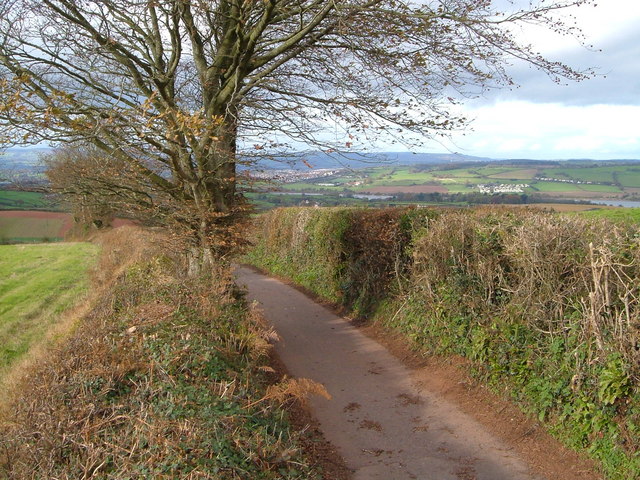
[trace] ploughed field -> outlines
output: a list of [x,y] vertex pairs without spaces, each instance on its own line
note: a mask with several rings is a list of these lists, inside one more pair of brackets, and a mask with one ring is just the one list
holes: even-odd
[[0,243],[4,244],[58,241],[62,240],[67,232],[73,227],[73,219],[70,213],[56,212],[34,211],[10,211],[0,211]]
[[54,243],[56,244],[0,245],[0,380],[9,367],[27,353],[31,347],[47,338],[48,332],[59,320],[62,312],[76,303],[86,289],[89,268],[93,265],[98,249],[95,245],[84,243]]

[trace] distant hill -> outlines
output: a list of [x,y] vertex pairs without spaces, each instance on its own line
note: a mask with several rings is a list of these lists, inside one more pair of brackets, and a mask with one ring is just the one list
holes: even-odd
[[390,165],[414,165],[418,164],[433,165],[446,163],[483,162],[492,161],[492,159],[458,154],[442,153],[381,152],[367,153],[339,153],[305,152],[267,159],[262,159],[256,164],[260,167],[268,169],[276,169],[291,168],[295,169],[322,168],[361,168]]
[[[521,165],[561,164],[570,163],[592,163],[596,161],[589,159],[576,159],[540,160],[519,158],[507,159],[496,159],[488,157],[480,157],[455,153],[423,153],[401,152],[380,152],[366,153],[352,152],[346,153],[300,152],[285,156],[279,156],[268,159],[261,159],[257,162],[257,166],[266,169],[294,169],[305,170],[311,168],[351,168],[355,169],[378,166],[399,165],[411,166],[416,165],[431,165],[477,163],[503,163]],[[40,173],[44,170],[40,160],[40,155],[52,151],[48,148],[30,147],[32,148],[11,148],[0,154],[0,170],[27,171],[34,173]],[[640,162],[640,159],[626,159],[624,160],[600,160],[596,162],[615,162],[619,163]]]
[[0,151],[0,186],[13,183],[27,184],[44,182],[44,167],[40,159],[41,155],[51,150],[47,148],[12,148],[5,151]]
[[479,164],[496,163],[514,165],[539,165],[594,164],[603,162],[612,163],[625,163],[640,162],[640,159],[614,159],[608,160],[574,159],[541,160],[520,158],[506,159],[499,159],[451,153],[422,153],[400,152],[352,153],[340,153],[307,152],[269,159],[261,159],[256,165],[265,169],[283,169],[288,168],[300,170],[305,170],[309,168],[350,168],[354,169],[394,165],[412,166],[421,165],[438,165],[449,164],[459,166],[465,164]]
[[[258,162],[258,166],[267,169],[282,169],[291,168],[295,169],[322,168],[364,168],[370,166],[399,165],[413,165],[418,164],[433,165],[447,163],[482,162],[492,161],[492,159],[458,154],[440,153],[436,154],[426,153],[396,152],[357,153],[342,153],[305,152],[268,159],[263,159]],[[51,150],[46,148],[10,148],[0,155],[0,170],[11,170],[32,171],[39,174],[43,168],[40,161],[40,155]]]
[[0,154],[0,170],[24,170],[40,172],[43,168],[40,160],[40,156],[50,151],[48,148],[10,148]]

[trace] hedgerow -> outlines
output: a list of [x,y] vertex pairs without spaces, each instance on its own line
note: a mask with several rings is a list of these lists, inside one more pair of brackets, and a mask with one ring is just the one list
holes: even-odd
[[[273,211],[257,219],[256,246],[247,259],[260,267],[291,278],[316,292],[388,327],[403,332],[415,348],[428,353],[461,355],[471,360],[475,374],[503,392],[506,386],[518,404],[542,421],[566,443],[600,460],[609,479],[640,478],[640,236],[637,226],[533,211],[392,209],[388,210],[348,209],[285,209]],[[345,219],[339,230],[306,228],[308,216]],[[332,244],[321,258],[314,249],[306,250],[298,243],[292,250],[284,239],[292,231],[312,245]],[[305,269],[316,262],[323,265],[321,274],[305,284]]]

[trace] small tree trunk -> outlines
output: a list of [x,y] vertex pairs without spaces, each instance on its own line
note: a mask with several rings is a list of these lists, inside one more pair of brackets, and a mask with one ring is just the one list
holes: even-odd
[[211,249],[204,246],[194,245],[189,250],[187,254],[187,271],[186,273],[188,277],[196,277],[211,271],[215,264],[213,251]]

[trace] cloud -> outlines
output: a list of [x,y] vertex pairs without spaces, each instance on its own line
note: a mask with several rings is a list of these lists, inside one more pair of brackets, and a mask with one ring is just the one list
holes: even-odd
[[573,82],[561,85],[556,84],[544,74],[525,65],[518,65],[512,71],[513,77],[520,87],[512,91],[503,90],[496,92],[487,100],[491,101],[510,100],[523,100],[542,103],[559,103],[567,105],[593,105],[602,104],[625,105],[640,105],[640,29],[627,30],[623,35],[618,35],[601,45],[601,51],[593,51],[582,48],[558,54],[555,58],[578,69],[594,68],[596,77],[577,83]]
[[584,158],[607,159],[640,158],[640,142],[635,121],[640,115],[640,106],[631,105],[625,106],[606,105],[566,106],[556,103],[545,104],[522,101],[507,101],[468,110],[468,114],[476,120],[472,123],[473,130],[463,135],[454,135],[448,146],[450,150],[466,154],[499,158],[527,158],[550,159]]
[[[520,87],[512,90],[506,89],[492,91],[481,98],[464,102],[460,112],[473,119],[472,131],[453,135],[450,143],[444,142],[450,151],[472,155],[499,158],[563,159],[576,158],[611,159],[640,159],[640,136],[637,125],[640,114],[640,29],[636,28],[640,20],[640,2],[636,0],[607,0],[594,8],[580,8],[576,10],[577,23],[583,27],[587,42],[595,44],[594,50],[581,47],[574,39],[556,36],[535,28],[525,28],[515,33],[526,43],[535,44],[548,59],[560,61],[577,69],[593,68],[597,74],[594,78],[578,83],[556,84],[543,73],[523,63],[514,64],[509,71]],[[433,144],[433,151],[441,151],[442,145]]]
[[566,82],[558,86],[543,73],[525,63],[516,61],[509,71],[520,88],[512,90],[504,89],[491,92],[475,102],[481,104],[503,101],[522,100],[540,103],[559,103],[567,105],[594,105],[599,104],[640,105],[640,30],[637,26],[640,21],[640,3],[636,0],[607,0],[595,6],[586,6],[566,12],[575,16],[576,24],[582,28],[586,42],[595,45],[591,50],[581,46],[575,38],[559,35],[541,27],[525,26],[513,32],[525,44],[530,43],[547,58],[567,64],[579,70],[594,69],[596,77],[582,82]]
[[[595,8],[587,7],[577,9],[574,13],[586,36],[586,41],[595,45],[593,49],[584,48],[573,38],[559,37],[539,28],[524,28],[514,33],[525,43],[532,43],[549,59],[563,62],[577,69],[594,68],[597,74],[594,78],[582,82],[557,85],[544,74],[522,63],[513,65],[509,71],[521,88],[495,90],[478,99],[464,101],[458,112],[474,120],[471,125],[473,130],[452,135],[451,141],[433,142],[424,148],[439,152],[445,147],[452,152],[495,158],[567,159],[574,158],[611,159],[640,159],[640,136],[637,125],[640,114],[640,29],[636,28],[640,21],[640,0],[606,0]],[[525,4],[524,0],[516,0],[519,4]]]

